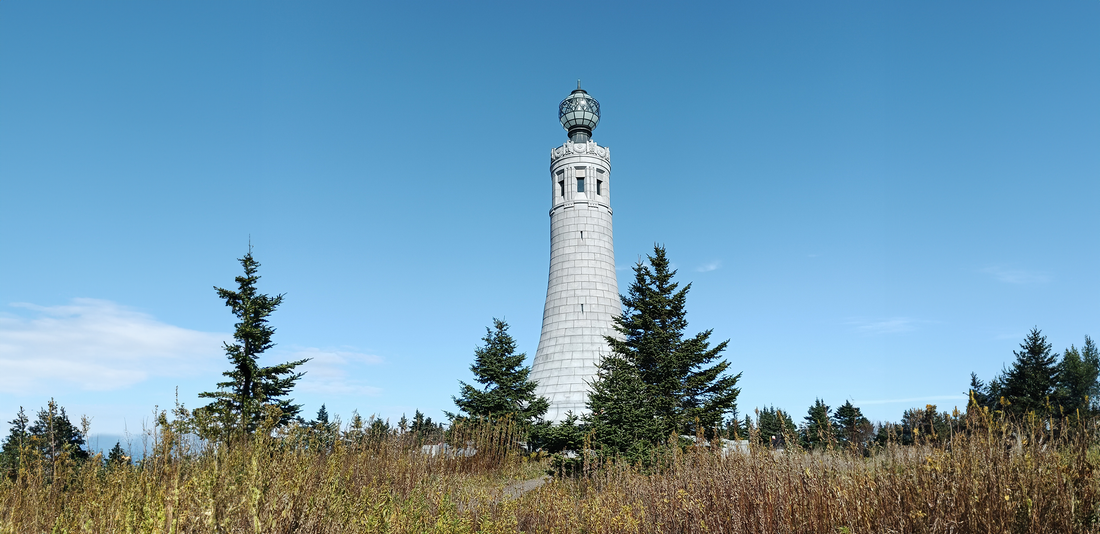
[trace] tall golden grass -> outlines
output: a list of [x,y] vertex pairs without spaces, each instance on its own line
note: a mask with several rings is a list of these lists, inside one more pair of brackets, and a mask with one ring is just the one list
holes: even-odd
[[0,481],[0,532],[204,532],[325,533],[350,532],[772,532],[776,533],[1099,532],[1100,492],[1095,425],[1034,419],[1013,424],[978,413],[941,445],[885,445],[865,455],[853,450],[779,451],[753,446],[748,454],[721,454],[712,447],[669,448],[657,466],[644,469],[588,455],[582,475],[557,477],[540,488],[517,496],[507,488],[516,481],[537,477],[550,464],[532,459],[515,448],[518,432],[508,425],[473,424],[452,429],[448,439],[457,446],[474,445],[479,451],[470,458],[423,454],[414,436],[389,434],[375,439],[322,441],[312,434],[294,431],[216,445],[191,444],[167,427],[159,427],[144,460],[135,466],[105,466],[95,461],[78,464],[63,457],[50,465],[28,460],[14,477]]

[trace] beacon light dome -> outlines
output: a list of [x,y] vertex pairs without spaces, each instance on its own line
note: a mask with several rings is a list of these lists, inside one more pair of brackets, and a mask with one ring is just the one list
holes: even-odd
[[600,110],[598,101],[590,96],[587,92],[578,88],[559,104],[559,119],[564,129],[570,132],[571,137],[575,131],[581,131],[590,135],[592,130],[596,127],[600,119]]

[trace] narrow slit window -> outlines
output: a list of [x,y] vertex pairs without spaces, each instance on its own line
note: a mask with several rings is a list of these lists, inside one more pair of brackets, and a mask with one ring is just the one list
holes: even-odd
[[602,180],[597,179],[596,184],[596,194],[598,195],[602,195]]
[[558,182],[560,196],[564,197],[564,187],[565,183],[564,180]]
[[581,193],[585,192],[585,183],[584,185],[585,179],[583,178],[577,178],[577,192],[581,192]]

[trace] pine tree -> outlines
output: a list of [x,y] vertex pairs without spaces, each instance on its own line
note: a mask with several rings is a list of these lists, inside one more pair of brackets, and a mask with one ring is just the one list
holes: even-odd
[[879,446],[884,446],[892,442],[895,443],[903,442],[905,431],[903,425],[891,422],[887,422],[877,424],[874,429],[875,438],[874,443]]
[[978,377],[976,373],[971,372],[971,379],[968,391],[968,407],[993,407],[994,401],[990,393],[990,386],[986,384]]
[[309,429],[322,446],[329,447],[333,445],[339,432],[339,422],[330,422],[330,418],[325,404],[322,404],[314,420],[309,422]]
[[229,380],[217,383],[218,391],[199,393],[200,398],[211,398],[215,401],[199,410],[220,423],[223,431],[253,432],[261,421],[265,407],[275,407],[281,412],[278,423],[282,425],[294,420],[300,411],[301,405],[294,404],[292,399],[285,398],[304,373],[295,372],[295,368],[310,360],[304,359],[262,368],[258,363],[258,357],[275,344],[270,340],[276,330],[268,324],[268,318],[282,302],[284,294],[273,297],[256,292],[256,284],[260,277],[257,273],[260,264],[254,260],[250,244],[248,253],[240,260],[245,275],[234,278],[238,285],[237,291],[214,287],[218,295],[239,319],[235,326],[234,344],[225,343],[224,348],[233,368],[222,373]]
[[412,432],[417,433],[423,433],[434,429],[434,425],[433,425],[430,417],[426,417],[419,409],[415,410],[411,428]]
[[833,431],[831,423],[830,407],[825,404],[821,399],[816,399],[814,404],[808,410],[807,415],[804,419],[802,434],[802,441],[804,445],[811,447],[825,446],[833,437]]
[[342,434],[342,438],[345,442],[352,443],[361,443],[365,440],[367,433],[367,425],[357,410],[353,410],[350,422],[347,428]]
[[1100,352],[1090,337],[1086,336],[1084,345],[1079,351],[1074,345],[1064,351],[1062,359],[1057,368],[1055,398],[1065,415],[1085,415],[1090,412],[1100,387],[1097,381],[1100,370]]
[[40,453],[42,457],[51,463],[57,459],[66,456],[79,460],[87,459],[89,455],[88,451],[84,449],[85,439],[83,432],[72,424],[67,415],[64,407],[58,406],[56,402],[51,399],[47,406],[39,411],[35,423],[27,429],[31,437],[31,443]]
[[[677,271],[671,269],[663,247],[655,245],[654,254],[648,257],[649,265],[639,262],[634,269],[635,279],[622,299],[625,313],[615,318],[614,327],[619,335],[606,337],[612,352],[600,365],[600,373],[592,386],[595,400],[590,396],[588,408],[594,416],[611,409],[607,402],[631,402],[640,397],[646,398],[645,402],[615,408],[624,422],[637,421],[639,426],[620,430],[627,435],[644,435],[646,441],[654,444],[666,441],[670,435],[695,434],[697,424],[708,434],[722,425],[727,415],[736,410],[737,385],[740,374],[732,376],[726,373],[730,363],[719,358],[728,344],[728,339],[710,348],[711,329],[685,339],[686,319],[686,296],[692,284],[682,287],[672,280]],[[623,384],[600,385],[601,381],[623,379]]]
[[329,417],[325,403],[318,410],[316,417],[312,423],[313,426],[322,427],[328,427],[329,423]]
[[[511,418],[519,424],[533,424],[545,414],[549,406],[548,400],[535,394],[536,383],[529,380],[530,369],[522,364],[526,358],[525,353],[515,354],[516,344],[508,332],[508,326],[505,321],[493,318],[493,329],[487,328],[483,346],[475,348],[475,361],[470,368],[481,388],[460,381],[460,397],[451,397],[460,410],[469,417]],[[458,417],[449,412],[448,417]]]
[[21,406],[15,419],[9,421],[9,436],[4,440],[0,454],[0,472],[6,471],[10,474],[14,473],[20,466],[25,448],[29,446],[31,436],[29,428],[29,419]]
[[839,440],[842,445],[853,445],[861,449],[871,437],[873,428],[868,419],[864,417],[859,408],[854,406],[850,401],[846,401],[842,406],[835,410],[833,418],[833,424]]
[[371,416],[366,431],[366,437],[368,442],[376,445],[383,442],[387,436],[389,436],[392,430],[388,420],[384,420],[376,416]]
[[580,418],[570,411],[560,423],[554,424],[544,421],[532,426],[528,442],[530,450],[541,450],[548,453],[558,453],[562,451],[578,451],[582,450],[587,433],[587,427],[580,423]]
[[652,405],[652,397],[637,368],[624,356],[613,353],[602,358],[597,367],[597,375],[592,385],[586,405],[590,412],[584,418],[584,422],[591,432],[594,441],[606,452],[612,454],[625,454],[632,460],[643,458],[647,449],[668,439],[667,428],[661,425]]
[[1021,350],[1012,352],[1017,357],[1011,368],[1005,371],[999,381],[998,391],[1008,402],[1007,411],[1019,415],[1034,412],[1045,415],[1048,400],[1055,391],[1057,383],[1057,369],[1058,353],[1051,353],[1051,346],[1038,328],[1033,328],[1020,346]]
[[757,421],[756,425],[759,431],[759,439],[762,444],[777,447],[785,446],[787,437],[797,437],[797,429],[791,417],[786,413],[779,409],[770,406],[757,411]]
[[744,424],[748,418],[747,414],[743,420],[738,411],[733,409],[730,416],[726,421],[726,425],[724,433],[724,437],[731,439],[735,439],[740,440],[747,439],[749,429],[751,425]]
[[115,446],[109,451],[107,461],[108,465],[112,466],[127,465],[132,465],[131,457],[125,453],[125,451],[117,440]]
[[443,425],[434,423],[430,417],[426,417],[421,411],[416,409],[409,428],[410,433],[418,443],[423,443],[429,441],[438,441],[442,439],[443,429]]
[[949,414],[945,412],[938,412],[936,405],[928,404],[924,409],[913,408],[903,412],[900,438],[902,445],[911,445],[922,441],[939,443],[943,443],[950,439],[952,429]]

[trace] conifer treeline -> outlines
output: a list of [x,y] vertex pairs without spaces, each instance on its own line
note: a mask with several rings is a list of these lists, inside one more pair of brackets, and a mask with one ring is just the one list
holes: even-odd
[[[728,341],[709,346],[710,329],[685,339],[687,285],[679,289],[663,247],[655,246],[654,253],[634,267],[635,279],[623,299],[624,313],[614,321],[617,335],[606,338],[612,351],[601,360],[588,402],[589,414],[573,415],[556,426],[538,422],[537,414],[520,407],[543,407],[545,400],[534,397],[534,384],[527,381],[527,368],[518,365],[524,355],[513,354],[514,342],[506,333],[507,325],[494,319],[497,334],[489,333],[472,369],[484,391],[463,384],[463,394],[454,401],[467,415],[512,417],[530,426],[532,446],[555,450],[591,447],[605,453],[640,458],[677,435],[742,439],[754,436],[761,444],[779,447],[795,444],[808,448],[839,447],[861,450],[891,442],[945,441],[973,409],[1018,418],[1033,414],[1040,417],[1081,417],[1098,415],[1100,353],[1089,336],[1080,350],[1072,346],[1059,356],[1035,327],[1016,352],[1013,364],[987,384],[972,373],[967,410],[948,413],[932,405],[904,410],[900,422],[871,423],[849,399],[835,410],[818,398],[799,423],[789,413],[772,405],[755,411],[756,417],[737,417],[738,375],[729,374],[729,362],[719,359]],[[497,355],[491,362],[484,357],[489,351]],[[507,359],[511,365],[506,372],[500,364]],[[486,400],[497,399],[492,407]]]
[[[932,405],[903,411],[901,421],[873,425],[850,400],[834,410],[818,398],[798,423],[787,411],[771,406],[755,410],[756,417],[737,415],[738,375],[729,373],[729,362],[720,358],[729,340],[710,346],[711,329],[686,337],[686,296],[691,284],[679,287],[663,246],[656,245],[652,254],[634,267],[635,278],[623,300],[624,313],[615,319],[616,334],[606,338],[612,351],[600,361],[585,415],[572,414],[557,426],[541,421],[549,403],[534,394],[535,386],[504,320],[493,319],[471,368],[479,387],[461,382],[460,395],[453,398],[461,413],[446,413],[452,422],[504,418],[527,433],[530,447],[553,451],[593,448],[603,454],[638,459],[675,438],[697,437],[742,439],[753,436],[763,445],[867,449],[876,444],[946,440],[970,412],[1000,414],[1017,418],[1032,416],[1080,419],[1100,415],[1100,350],[1087,335],[1081,348],[1072,346],[1058,354],[1036,326],[1026,337],[1012,364],[986,383],[971,372],[966,412],[947,413]],[[284,298],[257,293],[258,266],[250,251],[239,260],[244,270],[236,291],[215,288],[237,319],[234,344],[224,346],[232,365],[216,391],[199,395],[214,401],[192,412],[177,405],[175,425],[204,439],[225,440],[257,431],[296,424],[322,439],[377,439],[390,434],[415,436],[418,443],[445,440],[445,427],[417,410],[411,422],[403,416],[395,428],[376,416],[364,419],[355,412],[344,431],[338,418],[331,420],[324,404],[312,422],[299,417],[300,406],[287,397],[302,373],[294,371],[304,360],[262,367],[256,358],[269,348],[274,330],[266,320]],[[15,469],[27,452],[51,462],[61,456],[83,461],[91,456],[85,447],[87,421],[79,428],[70,421],[64,408],[51,400],[32,422],[21,407],[0,450],[0,468]],[[118,442],[107,458],[109,463],[130,462]]]

